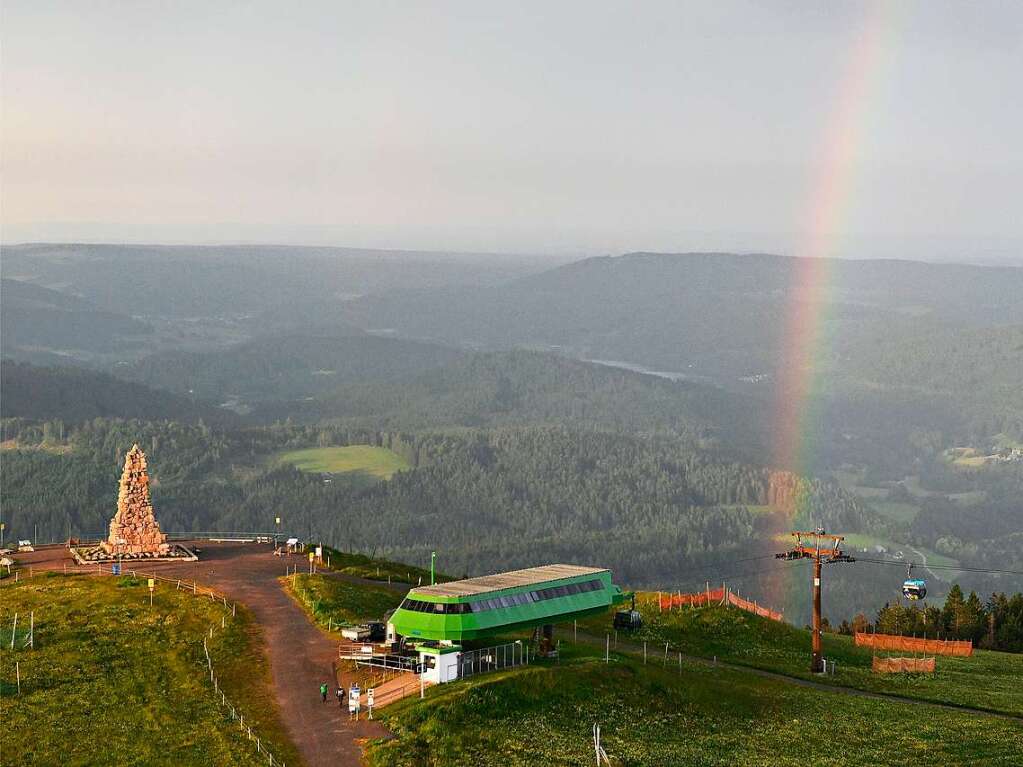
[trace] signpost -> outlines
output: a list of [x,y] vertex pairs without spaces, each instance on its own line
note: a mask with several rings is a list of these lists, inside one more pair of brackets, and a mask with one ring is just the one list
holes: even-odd
[[309,573],[312,574],[313,572],[314,560],[315,556],[314,552],[310,551],[308,555],[309,563]]
[[367,693],[368,718],[371,720],[373,719],[374,691],[374,688],[368,688]]
[[349,691],[349,700],[348,704],[350,716],[354,716],[357,722],[360,708],[360,689],[357,684],[353,684]]
[[155,578],[148,578],[148,586],[150,597],[150,605],[153,606],[153,596],[155,589]]

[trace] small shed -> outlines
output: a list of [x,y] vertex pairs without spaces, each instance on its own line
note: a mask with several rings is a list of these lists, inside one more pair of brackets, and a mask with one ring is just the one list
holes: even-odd
[[441,684],[457,680],[459,673],[459,664],[462,648],[458,645],[441,645],[439,646],[417,646],[417,650],[422,668],[422,677],[424,681],[436,684]]

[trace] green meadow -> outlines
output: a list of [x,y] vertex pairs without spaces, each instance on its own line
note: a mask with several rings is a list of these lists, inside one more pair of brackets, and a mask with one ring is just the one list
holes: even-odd
[[592,646],[563,644],[560,661],[539,661],[525,667],[488,674],[426,690],[426,700],[406,699],[377,713],[395,737],[370,741],[367,754],[370,767],[469,766],[593,765],[592,727],[600,724],[603,747],[615,765],[660,767],[664,765],[825,765],[878,764],[901,767],[929,764],[1009,767],[1023,761],[1021,722],[809,688],[740,671],[672,659],[669,663],[611,652],[609,664]]
[[[343,552],[331,547],[324,547],[324,563],[329,563],[329,570],[370,580],[406,583],[411,585],[426,584],[430,583],[430,570],[398,562],[375,558],[364,554]],[[435,577],[438,582],[451,581],[453,577],[440,573],[435,573]]]
[[313,622],[325,629],[342,627],[382,619],[385,612],[396,607],[404,597],[403,593],[383,586],[356,584],[323,574],[299,574],[287,576],[280,579],[289,594],[302,606]]
[[[712,658],[805,679],[816,678],[808,671],[811,641],[809,631],[754,615],[738,609],[718,606],[659,612],[654,601],[643,595],[639,603],[645,622],[644,628],[629,635],[618,633],[619,648],[624,649],[626,641],[633,652],[641,653],[643,641],[651,654],[663,653],[666,641],[672,651],[705,658]],[[872,650],[855,646],[852,637],[825,632],[822,640],[824,657],[837,662],[836,672],[824,680],[829,684],[1023,716],[1023,655],[977,650],[971,658],[937,657],[935,674],[874,674],[871,669]],[[580,624],[591,636],[600,639],[614,632],[609,616],[599,616]]]
[[[3,587],[0,611],[0,639],[5,642],[0,663],[0,716],[5,764],[46,765],[265,765],[268,757],[259,754],[220,701],[206,675],[202,641],[205,633],[222,688],[277,759],[296,765],[300,761],[278,718],[267,667],[252,625],[241,605],[233,619],[224,606],[160,584],[152,608],[144,579],[52,575],[35,577]],[[25,648],[21,629],[14,650],[10,651],[10,631],[15,611],[22,627],[31,611],[35,616],[34,648]],[[16,662],[21,676],[21,692],[17,691]],[[207,636],[210,626],[216,626],[212,639]]]
[[353,445],[342,447],[309,448],[278,453],[273,457],[273,462],[289,464],[304,472],[341,475],[351,474],[376,480],[389,479],[395,472],[408,469],[409,465],[401,456],[386,448],[363,445]]

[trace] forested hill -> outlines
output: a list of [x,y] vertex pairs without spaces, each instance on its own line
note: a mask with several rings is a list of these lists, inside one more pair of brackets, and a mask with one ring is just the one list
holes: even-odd
[[105,352],[124,346],[126,339],[150,335],[153,329],[146,323],[124,314],[102,310],[82,298],[29,283],[4,278],[0,283],[0,343],[6,356],[17,354],[24,359],[47,360],[66,349],[76,349],[94,353]]
[[218,402],[230,398],[252,401],[266,399],[300,399],[334,389],[340,385],[373,381],[404,381],[424,371],[458,360],[462,353],[449,347],[359,334],[296,334],[260,337],[222,350],[207,352],[170,351],[151,355],[127,367],[118,367],[118,375],[147,385]]
[[521,424],[558,424],[644,434],[671,434],[701,447],[723,447],[748,455],[757,455],[764,440],[759,426],[761,403],[705,385],[672,381],[549,354],[521,351],[465,354],[449,364],[408,379],[342,386],[309,402],[269,404],[254,413],[265,420],[282,420],[287,417],[308,421],[335,420],[366,428],[395,429],[416,429],[453,426],[468,427]]
[[[777,506],[780,483],[804,499],[802,522],[812,519],[843,528],[871,526],[876,520],[858,500],[822,482],[777,477],[767,470],[696,451],[676,439],[640,437],[559,427],[523,427],[416,433],[356,432],[343,427],[286,425],[229,431],[176,423],[94,419],[67,431],[63,444],[68,450],[12,450],[5,453],[3,496],[5,518],[12,535],[37,525],[42,540],[97,533],[107,524],[116,500],[116,481],[125,450],[136,441],[148,452],[157,515],[166,530],[261,530],[281,515],[289,532],[359,550],[392,554],[405,561],[424,562],[430,550],[441,550],[453,570],[477,574],[549,561],[601,562],[635,584],[674,583],[682,573],[754,546],[771,545],[770,533],[792,522],[791,512]],[[368,442],[397,452],[412,468],[380,483],[347,482],[342,474],[326,483],[320,473],[304,473],[271,460],[283,448]]]
[[[349,305],[349,317],[359,325],[395,327],[406,336],[495,347],[523,344],[560,346],[577,357],[621,360],[693,375],[731,378],[775,371],[785,344],[784,331],[804,263],[798,258],[765,255],[633,253],[618,257],[592,258],[469,294],[442,289],[367,297]],[[830,332],[852,333],[864,326],[881,324],[906,313],[971,325],[1023,322],[1023,269],[942,265],[896,261],[829,261],[829,289],[818,298],[829,303]]]
[[96,418],[137,418],[149,420],[171,420],[194,422],[202,419],[209,424],[229,425],[237,421],[233,414],[218,408],[169,393],[155,390],[143,385],[124,381],[107,374],[74,367],[45,367],[4,360],[0,364],[0,412],[3,418],[29,419],[36,421],[60,421],[68,425]]

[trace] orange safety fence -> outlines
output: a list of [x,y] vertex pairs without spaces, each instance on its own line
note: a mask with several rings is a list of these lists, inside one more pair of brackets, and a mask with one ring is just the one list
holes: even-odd
[[907,637],[897,635],[856,632],[855,637],[855,646],[869,647],[883,650],[916,652],[959,657],[970,657],[973,653],[973,645],[971,640],[962,641],[956,640],[944,640]]
[[727,595],[728,603],[739,608],[763,617],[780,622],[783,621],[783,613],[771,610],[753,601],[750,601],[737,596],[732,592],[728,590]]
[[882,658],[875,656],[872,660],[872,671],[880,673],[899,673],[903,672],[934,673],[935,669],[935,658],[904,658],[900,657],[888,658]]
[[677,607],[699,607],[722,602],[724,598],[724,588],[720,588],[692,594],[674,593],[676,594],[659,595],[660,609],[671,609]]
[[760,605],[755,602],[739,597],[725,587],[715,589],[708,589],[702,592],[690,593],[659,594],[659,606],[661,610],[669,610],[673,608],[690,607],[701,607],[713,604],[728,604],[769,619],[783,621],[783,614]]

